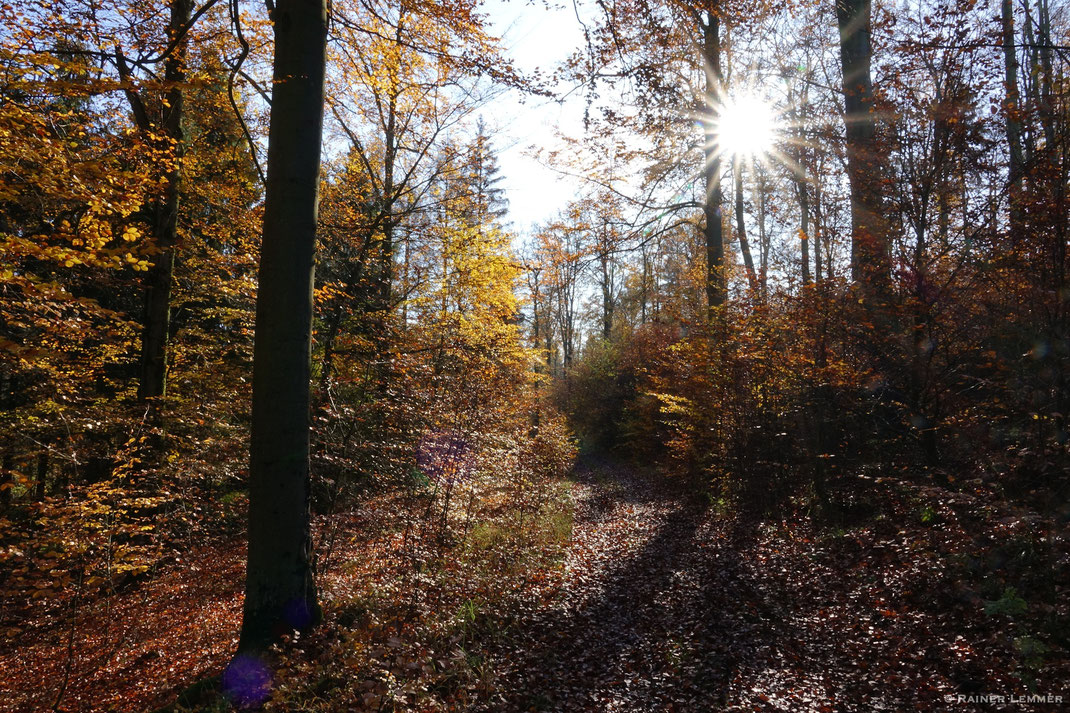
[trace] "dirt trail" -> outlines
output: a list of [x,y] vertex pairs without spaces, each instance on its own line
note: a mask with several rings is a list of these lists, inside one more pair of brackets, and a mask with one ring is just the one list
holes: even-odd
[[[743,516],[722,518],[673,481],[648,475],[618,464],[588,462],[579,468],[575,492],[577,511],[563,584],[553,605],[539,608],[505,636],[506,643],[490,653],[497,671],[496,695],[483,710],[499,713],[526,711],[632,713],[769,711],[858,713],[878,711],[1063,711],[1062,705],[1011,700],[1033,692],[1070,696],[1059,670],[1037,682],[1040,690],[1030,691],[1023,683],[1002,622],[986,616],[977,602],[956,599],[957,583],[939,552],[966,546],[952,529],[914,527],[909,537],[885,520],[843,535],[816,530],[807,519],[761,521]],[[984,693],[1007,696],[1006,703],[981,703],[965,697]]]
[[[492,685],[479,688],[485,702],[465,709],[485,713],[684,713],[768,711],[799,713],[871,713],[875,711],[1038,712],[1065,710],[1070,697],[1070,664],[1053,653],[1033,664],[1023,658],[1020,643],[1044,634],[1022,617],[985,613],[985,604],[963,576],[961,563],[982,555],[976,538],[960,525],[949,494],[922,501],[923,492],[891,484],[866,483],[867,493],[882,507],[841,527],[817,526],[801,511],[767,519],[720,516],[681,482],[614,463],[587,460],[576,469],[574,526],[559,589],[533,591],[531,602],[477,652]],[[83,611],[71,629],[60,619],[44,621],[0,648],[0,711],[50,710],[67,678],[60,711],[148,710],[206,672],[219,671],[233,648],[240,613],[241,553],[190,552],[189,562],[134,590]],[[365,520],[347,522],[347,531],[362,534],[349,556],[373,569],[379,565],[369,552],[390,552],[385,534],[398,514],[376,507]],[[1030,693],[1063,696],[1059,703],[1023,702]],[[1005,703],[970,702],[958,696],[1006,696]],[[76,665],[65,671],[68,649]],[[351,575],[362,580],[372,569]]]
[[589,462],[577,472],[577,511],[562,593],[554,606],[540,611],[513,636],[498,682],[499,697],[490,710],[633,711],[695,711],[721,707],[731,673],[752,648],[758,619],[748,605],[755,598],[727,540],[740,534],[728,532],[724,523],[706,515],[704,506],[678,488],[630,469]]

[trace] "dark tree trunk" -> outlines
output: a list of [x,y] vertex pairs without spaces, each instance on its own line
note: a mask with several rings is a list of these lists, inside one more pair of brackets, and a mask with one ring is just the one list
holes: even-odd
[[886,302],[891,293],[888,227],[883,215],[881,179],[884,174],[884,154],[877,134],[871,71],[872,49],[870,40],[871,24],[871,8],[868,0],[835,0],[839,28],[845,109],[847,168],[851,194],[852,240],[851,260],[852,277],[878,303]]
[[[602,338],[607,341],[611,339],[615,307],[614,302],[614,288],[610,262],[608,239],[607,238],[599,255],[601,275],[602,311]],[[604,225],[603,231],[607,230]]]
[[[0,470],[0,502],[7,506],[12,500],[12,490],[14,486],[13,471],[15,464],[15,450],[13,439],[9,439],[5,445],[5,449]],[[5,411],[12,409],[14,397],[13,379],[9,368],[5,366],[0,366],[0,410]]]
[[707,265],[706,289],[711,322],[726,299],[722,214],[721,159],[716,147],[715,124],[711,113],[720,106],[723,78],[720,60],[720,19],[712,11],[702,25],[705,69],[704,111],[707,117],[704,123],[705,178],[705,226],[704,231]]
[[743,168],[742,160],[737,158],[734,164],[734,175],[735,211],[737,227],[737,233],[750,287],[756,293],[758,289],[758,282],[751,251],[746,232],[744,216],[743,182],[742,177]]
[[811,237],[809,195],[808,188],[805,180],[799,180],[795,182],[801,218],[800,234],[802,278],[804,285],[811,285],[810,259],[810,247]]
[[1016,239],[1021,228],[1021,187],[1024,161],[1019,114],[1021,107],[1018,86],[1018,65],[1012,0],[1002,0],[1001,7],[1005,79],[1005,126],[1009,150],[1009,188],[1010,222],[1012,236]]
[[15,465],[14,458],[9,452],[3,456],[2,463],[0,467],[0,505],[7,506],[11,504],[13,497],[12,491],[14,486],[13,473]]
[[822,194],[820,177],[815,174],[814,207],[814,238],[813,242],[814,264],[814,277],[815,283],[821,283],[824,272],[823,268],[824,234]]
[[[41,502],[46,496],[48,475],[50,468],[50,461],[48,451],[43,451],[38,454],[34,499]],[[66,477],[64,474],[61,479],[61,483],[64,488],[66,487]],[[59,486],[54,491],[60,491]]]
[[274,11],[275,53],[263,239],[260,262],[254,351],[248,561],[240,651],[260,651],[290,631],[310,628],[320,617],[312,568],[309,502],[309,437],[312,294],[324,96],[327,13],[325,0],[279,0]]
[[[171,142],[172,163],[167,173],[164,193],[157,202],[152,219],[157,248],[161,251],[154,259],[146,277],[146,286],[138,398],[142,400],[166,395],[167,350],[169,338],[171,293],[175,260],[181,174],[181,162],[184,150],[183,119],[183,83],[185,79],[186,43],[184,39],[178,43],[165,61],[165,80],[167,84],[167,107],[163,108],[163,131]],[[191,16],[192,0],[171,0],[170,12],[169,39],[173,40],[186,30]],[[152,126],[141,126],[143,131],[151,130]]]
[[767,207],[767,185],[764,172],[758,169],[758,197],[757,206],[759,249],[759,278],[760,298],[763,303],[768,299],[768,278],[769,272],[768,268],[771,248],[770,235],[766,225]]

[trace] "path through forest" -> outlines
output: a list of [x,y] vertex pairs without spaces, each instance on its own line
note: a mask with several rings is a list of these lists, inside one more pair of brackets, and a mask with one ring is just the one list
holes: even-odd
[[[996,510],[988,498],[887,478],[866,482],[872,506],[835,523],[815,524],[803,509],[765,518],[717,511],[691,482],[617,463],[584,459],[573,475],[574,521],[561,574],[519,596],[522,601],[495,611],[489,636],[466,641],[456,660],[480,661],[481,685],[465,684],[464,710],[489,712],[654,713],[766,711],[861,713],[875,711],[1055,711],[1060,705],[1022,701],[1031,694],[1068,696],[1066,662],[1026,657],[1021,644],[1030,640],[1029,619],[1002,611],[1015,601],[986,601],[978,594],[981,581],[964,570],[970,560],[996,561],[998,536],[1011,543],[1032,520]],[[82,611],[74,620],[44,616],[12,647],[0,647],[0,711],[49,710],[62,693],[63,711],[144,711],[167,701],[192,680],[221,671],[233,647],[240,607],[241,551],[189,551],[187,563]],[[344,556],[364,566],[327,584],[332,592],[367,581],[388,582],[397,565],[389,524],[402,517],[378,501],[347,522],[354,539]],[[337,702],[362,698],[365,683],[377,683],[373,669],[350,667],[335,681],[337,697],[312,710],[451,710],[450,700],[414,702],[395,697],[387,709],[382,696],[361,708]],[[341,651],[404,651],[412,628],[348,633],[362,644]],[[450,669],[427,667],[410,672],[433,682],[453,676]],[[1004,695],[1007,703],[983,704],[957,698],[972,695]],[[839,495],[849,506],[854,486],[842,482]],[[323,628],[318,634],[327,642],[340,633]],[[1051,560],[1070,561],[1069,550]]]
[[[917,551],[951,552],[971,545],[957,528],[858,528],[848,533],[815,531],[807,520],[762,521],[744,516],[723,517],[681,482],[608,462],[588,462],[577,469],[575,524],[560,597],[521,623],[494,657],[498,668],[497,692],[486,711],[634,712],[671,711],[894,711],[1055,710],[1025,702],[977,705],[959,696],[988,692],[1010,696],[1030,693],[1014,675],[1018,665],[991,619],[947,578],[942,559],[919,555]],[[889,492],[889,509],[897,505]]]
[[716,517],[710,517],[704,504],[677,484],[616,465],[588,462],[577,471],[577,511],[561,595],[555,605],[539,612],[520,627],[500,676],[494,710],[578,710],[620,711],[693,710],[721,705],[733,671],[753,652],[760,623],[754,589],[729,542],[740,535]]

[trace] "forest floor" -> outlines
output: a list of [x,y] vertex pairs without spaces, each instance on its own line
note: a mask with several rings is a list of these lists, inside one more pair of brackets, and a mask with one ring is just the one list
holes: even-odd
[[[896,481],[867,482],[863,487],[881,507],[850,527],[816,528],[809,518],[798,516],[772,520],[743,516],[725,517],[681,484],[628,468],[605,465],[585,468],[578,473],[577,515],[559,599],[521,624],[502,656],[497,693],[489,708],[496,711],[919,711],[1070,710],[1070,678],[1066,658],[1041,643],[1023,604],[985,603],[959,571],[957,556],[983,556],[989,521],[964,528],[955,511],[978,514],[982,506],[974,499]],[[1062,702],[1029,703],[1017,700],[1033,694],[1062,696]],[[995,524],[1005,529],[1023,525],[1013,517]],[[982,694],[1006,697],[1002,702],[980,703]],[[1034,652],[1023,651],[1022,641],[1036,643]],[[1063,591],[1061,621],[1067,621]]]
[[[570,529],[561,530],[561,510],[550,520],[523,519],[510,536],[503,524],[474,529],[466,542],[448,551],[398,547],[404,535],[389,523],[405,513],[386,499],[345,516],[345,541],[332,556],[337,564],[323,583],[329,617],[319,633],[292,644],[276,660],[274,710],[658,712],[747,711],[1053,711],[1070,709],[1070,684],[1067,539],[1034,514],[1010,511],[983,488],[950,490],[888,478],[858,476],[834,486],[844,511],[834,524],[817,524],[801,508],[773,517],[728,512],[681,481],[624,465],[587,459],[579,465],[558,506],[571,508]],[[220,671],[233,647],[240,617],[241,549],[223,545],[189,553],[186,563],[132,590],[78,610],[73,620],[59,610],[30,623],[18,639],[0,644],[0,711],[48,710],[79,711],[145,711],[172,698],[185,684]],[[545,525],[560,537],[530,536]],[[1063,702],[1027,700],[1035,696],[1061,696]]]

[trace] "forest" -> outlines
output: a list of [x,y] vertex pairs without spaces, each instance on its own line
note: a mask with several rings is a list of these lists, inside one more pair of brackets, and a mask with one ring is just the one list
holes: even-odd
[[107,712],[691,712],[1070,711],[1070,203],[1070,4],[1057,0],[428,0],[0,0],[0,711]]

